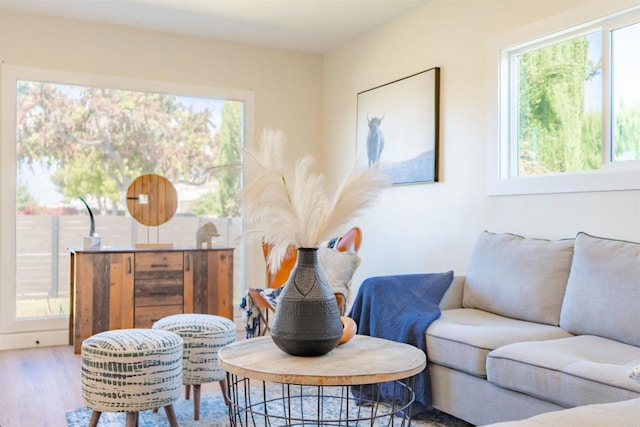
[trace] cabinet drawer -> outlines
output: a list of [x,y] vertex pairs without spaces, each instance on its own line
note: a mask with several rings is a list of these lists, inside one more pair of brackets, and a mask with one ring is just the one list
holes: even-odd
[[163,279],[165,280],[153,280],[135,281],[135,288],[134,293],[135,307],[155,306],[178,305],[183,305],[183,280],[177,280]]
[[182,306],[183,302],[184,282],[183,260],[184,256],[181,252],[172,252],[155,251],[135,254],[135,282],[134,289],[135,307],[151,307],[178,305]]
[[183,268],[183,252],[171,252],[153,251],[151,252],[147,252],[137,253],[135,256],[135,272],[136,276],[141,273],[165,272],[170,271],[178,271],[182,272]]
[[154,322],[162,318],[171,315],[183,313],[182,305],[165,305],[167,306],[147,307],[135,307],[135,328],[151,328]]

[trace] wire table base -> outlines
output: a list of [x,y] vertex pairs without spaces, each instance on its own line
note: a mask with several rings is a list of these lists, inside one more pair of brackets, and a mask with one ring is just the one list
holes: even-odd
[[411,408],[415,395],[413,390],[415,377],[391,382],[395,399],[391,401],[381,401],[378,388],[374,385],[327,386],[280,384],[244,378],[228,372],[227,376],[230,402],[229,409],[231,427],[239,426],[244,427],[257,426],[261,427],[282,426],[405,426],[411,426]]

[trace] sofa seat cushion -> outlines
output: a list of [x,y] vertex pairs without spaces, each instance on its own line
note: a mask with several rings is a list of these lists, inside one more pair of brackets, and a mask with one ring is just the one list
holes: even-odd
[[546,427],[569,426],[625,427],[638,427],[638,417],[640,413],[640,399],[632,399],[624,401],[602,404],[587,405],[575,408],[541,414],[524,420],[505,422],[495,424],[491,424],[485,427]]
[[589,404],[612,402],[640,397],[640,385],[629,377],[629,370],[640,363],[640,348],[612,340],[596,336],[584,335],[549,341],[516,343],[496,349],[487,355],[487,379],[498,386],[524,393],[566,407],[572,407]]
[[486,378],[486,357],[489,352],[498,347],[517,342],[528,341],[536,341],[569,337],[573,335],[558,327],[513,319],[477,309],[463,308],[442,311],[441,317],[430,325],[426,332],[426,348],[428,359],[432,362],[480,377]]

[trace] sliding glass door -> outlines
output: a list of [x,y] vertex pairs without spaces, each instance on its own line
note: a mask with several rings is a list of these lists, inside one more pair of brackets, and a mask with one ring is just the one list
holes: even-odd
[[[69,248],[82,246],[84,237],[90,234],[90,218],[83,200],[89,205],[95,218],[95,228],[103,246],[130,247],[138,243],[168,242],[180,247],[194,247],[197,228],[211,220],[218,229],[217,245],[236,246],[241,229],[239,194],[241,183],[241,157],[247,126],[247,111],[252,109],[252,96],[244,92],[189,87],[5,66],[3,72],[2,231],[1,332],[14,332],[65,328],[70,305]],[[147,227],[137,223],[127,212],[125,196],[128,186],[136,177],[148,173],[161,175],[173,182],[178,194],[178,209],[173,219],[159,227]],[[243,258],[241,250],[236,249],[235,284],[240,287]]]

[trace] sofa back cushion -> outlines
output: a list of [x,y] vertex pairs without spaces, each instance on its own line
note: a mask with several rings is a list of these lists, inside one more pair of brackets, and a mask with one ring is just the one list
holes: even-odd
[[574,240],[570,239],[554,241],[538,239],[530,239],[511,234],[497,234],[484,231],[480,236],[473,250],[465,281],[463,292],[463,307],[480,309],[516,319],[524,320],[553,325],[559,325],[561,307],[571,264]]
[[561,313],[560,326],[571,333],[583,335],[595,335],[612,339],[640,347],[640,244],[596,237],[580,232],[575,241],[575,251]]

